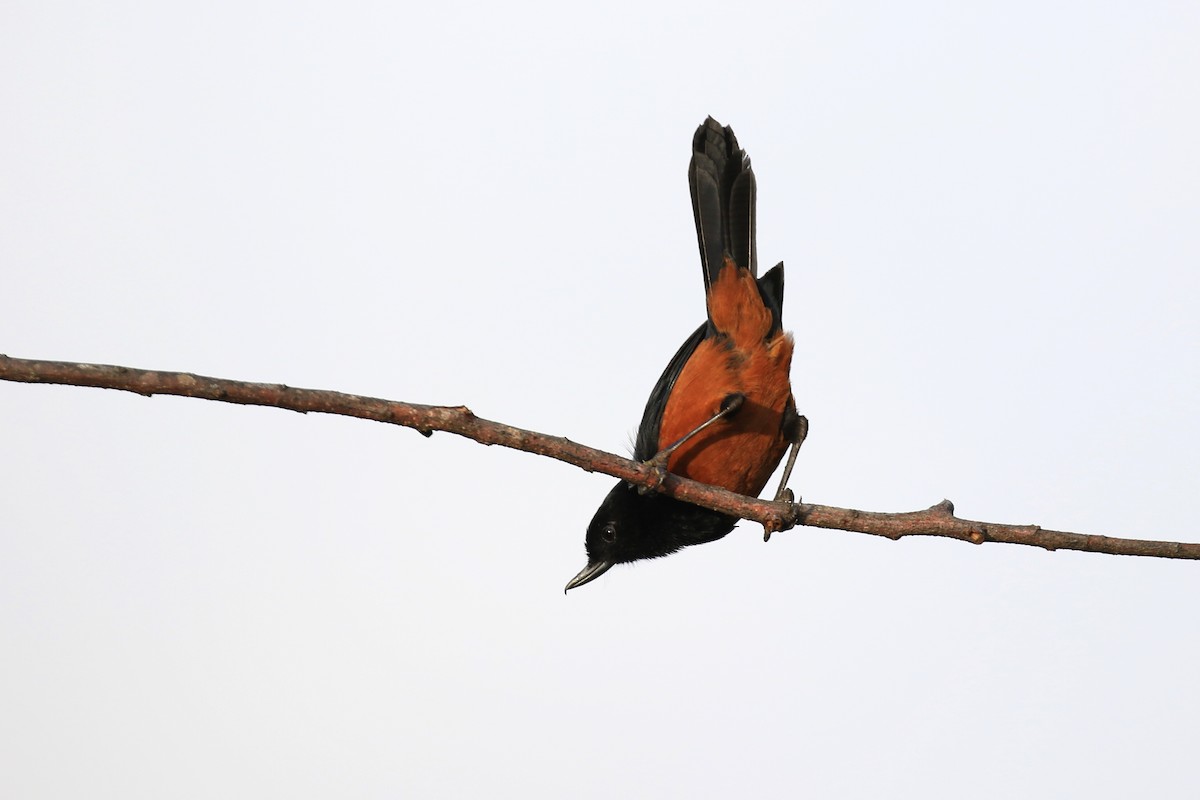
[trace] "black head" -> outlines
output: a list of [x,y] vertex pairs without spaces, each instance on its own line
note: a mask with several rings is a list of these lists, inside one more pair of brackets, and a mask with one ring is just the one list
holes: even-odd
[[585,541],[588,565],[567,584],[566,591],[594,580],[616,564],[668,555],[683,547],[719,539],[735,527],[736,518],[666,497],[655,492],[641,494],[637,487],[621,481],[609,492],[588,527]]

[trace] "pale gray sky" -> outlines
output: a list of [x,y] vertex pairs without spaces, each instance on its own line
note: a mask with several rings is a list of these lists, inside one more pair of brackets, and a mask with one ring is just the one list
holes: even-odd
[[[660,369],[705,312],[685,176],[692,130],[708,113],[734,126],[759,175],[761,259],[789,265],[785,322],[798,339],[793,385],[813,428],[793,483],[808,501],[903,511],[951,498],[962,516],[1115,535],[1195,541],[1200,428],[1200,7],[1193,3],[609,3],[590,9],[561,4],[117,3],[8,3],[0,12],[0,351],[13,356],[108,362],[472,407],[478,414],[623,451]],[[510,797],[1193,798],[1200,713],[1200,565],[939,541],[899,541],[802,528],[763,542],[755,525],[664,560],[619,569],[564,598],[561,587],[583,565],[583,529],[612,479],[520,453],[346,419],[75,388],[0,384],[0,653],[0,795],[13,798]]]

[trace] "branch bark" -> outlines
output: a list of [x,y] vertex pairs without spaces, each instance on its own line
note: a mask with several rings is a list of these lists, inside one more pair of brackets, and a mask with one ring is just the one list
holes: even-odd
[[119,366],[20,359],[0,355],[0,380],[30,383],[47,383],[113,389],[148,396],[159,394],[185,396],[238,404],[269,406],[304,413],[329,413],[410,427],[428,437],[436,430],[460,435],[487,445],[497,445],[554,458],[592,472],[604,473],[685,501],[763,524],[766,534],[800,525],[857,532],[897,539],[907,536],[939,536],[972,543],[1001,542],[1039,547],[1049,550],[1065,549],[1110,554],[1200,560],[1200,543],[1138,540],[1043,529],[1038,526],[989,523],[958,518],[948,499],[922,511],[899,513],[871,512],[806,503],[779,503],[747,497],[667,473],[650,466],[557,437],[476,417],[466,406],[430,406],[334,392],[222,379],[187,373],[143,370]]

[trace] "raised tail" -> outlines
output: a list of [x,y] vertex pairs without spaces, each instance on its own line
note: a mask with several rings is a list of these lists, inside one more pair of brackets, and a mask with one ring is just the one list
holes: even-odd
[[695,133],[693,141],[693,153],[689,168],[689,179],[699,247],[702,257],[706,290],[716,280],[727,256],[757,278],[757,256],[755,238],[755,206],[756,184],[749,158],[739,146],[732,129],[708,117]]

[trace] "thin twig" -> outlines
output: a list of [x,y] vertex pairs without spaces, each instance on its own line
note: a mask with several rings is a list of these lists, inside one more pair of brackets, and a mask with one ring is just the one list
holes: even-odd
[[409,427],[429,437],[434,430],[457,434],[487,445],[499,445],[561,460],[591,472],[599,472],[658,490],[666,495],[762,524],[767,531],[778,531],[801,525],[864,533],[896,539],[906,536],[940,536],[973,543],[1004,542],[1045,548],[1178,559],[1200,559],[1200,543],[1148,541],[1048,530],[1036,526],[987,523],[957,518],[949,500],[922,511],[899,513],[879,513],[812,504],[763,501],[685,479],[636,462],[558,437],[478,418],[466,406],[433,406],[392,401],[337,392],[215,378],[187,373],[152,371],[116,366],[21,359],[0,355],[0,380],[31,383],[48,383],[113,389],[145,395],[168,394],[250,405],[270,406],[303,413],[314,412],[356,417]]

